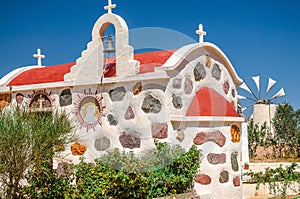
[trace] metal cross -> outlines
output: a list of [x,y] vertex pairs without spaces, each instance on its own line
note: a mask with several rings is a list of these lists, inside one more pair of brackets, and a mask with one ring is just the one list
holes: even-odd
[[203,43],[204,37],[207,33],[203,30],[203,25],[201,24],[199,24],[199,28],[196,32],[197,35],[198,33],[199,37],[199,43]]
[[33,57],[36,58],[37,58],[38,62],[38,66],[42,66],[42,59],[46,58],[44,57],[46,56],[41,54],[41,50],[39,49],[37,49],[37,54],[34,54]]
[[108,5],[104,7],[104,9],[109,11],[108,12],[110,15],[112,13],[112,9],[115,8],[116,8],[116,4],[112,4],[111,0],[108,0]]

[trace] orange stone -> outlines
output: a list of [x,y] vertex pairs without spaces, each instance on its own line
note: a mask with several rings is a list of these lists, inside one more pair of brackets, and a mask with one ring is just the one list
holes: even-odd
[[83,155],[87,149],[86,145],[82,144],[78,142],[75,142],[75,143],[71,145],[71,151],[73,155]]
[[238,126],[234,125],[233,124],[230,130],[232,141],[234,143],[240,142],[240,135],[241,137],[240,128]]

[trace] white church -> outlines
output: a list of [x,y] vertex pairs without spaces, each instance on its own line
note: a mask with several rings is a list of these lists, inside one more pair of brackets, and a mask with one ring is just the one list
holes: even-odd
[[[186,149],[194,145],[201,149],[204,157],[201,162],[199,172],[195,178],[194,188],[200,196],[205,196],[209,198],[220,198],[237,199],[242,198],[242,186],[241,175],[244,162],[248,162],[247,155],[242,153],[242,147],[247,148],[247,131],[243,116],[239,116],[237,109],[237,93],[238,85],[242,82],[228,58],[215,44],[203,41],[206,34],[201,24],[196,32],[199,36],[199,42],[187,45],[175,50],[165,50],[135,54],[132,46],[130,46],[128,26],[123,18],[112,11],[117,6],[109,1],[109,5],[105,7],[106,12],[97,20],[92,30],[92,37],[86,48],[75,62],[51,66],[43,66],[42,61],[44,57],[39,49],[35,56],[38,60],[38,65],[19,68],[2,77],[0,81],[0,93],[1,107],[10,108],[21,106],[29,110],[66,112],[74,122],[79,140],[71,146],[66,148],[64,161],[78,162],[80,157],[84,156],[87,161],[92,161],[96,158],[115,148],[140,154],[147,153],[155,147],[154,139],[179,145]],[[106,31],[109,25],[114,26],[115,32],[113,36],[107,36]],[[113,54],[108,58],[107,54]]]

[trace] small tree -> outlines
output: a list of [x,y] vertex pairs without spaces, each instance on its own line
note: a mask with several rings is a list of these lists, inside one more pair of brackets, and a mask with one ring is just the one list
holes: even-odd
[[268,147],[270,144],[271,139],[270,141],[271,136],[270,129],[267,127],[266,122],[262,125],[254,124],[253,120],[252,118],[249,122],[248,127],[248,136],[249,148],[249,152],[250,158],[254,158],[256,153],[257,148],[260,146],[264,147]]
[[300,138],[299,129],[300,119],[299,121],[300,116],[300,112],[299,110],[295,112],[293,108],[290,104],[286,103],[283,103],[278,105],[275,115],[272,121],[274,129],[274,137],[273,146],[279,150],[279,157],[283,157],[286,155],[288,155],[287,152],[294,154],[295,154],[296,150],[299,145]]
[[52,165],[52,159],[55,153],[55,148],[56,146],[68,143],[72,140],[70,123],[65,116],[48,113],[42,113],[22,112],[16,111],[14,112],[0,113],[0,179],[5,191],[5,198],[22,198],[24,193],[22,192],[21,181],[24,180],[25,173],[33,169],[38,169],[42,167],[42,165]]

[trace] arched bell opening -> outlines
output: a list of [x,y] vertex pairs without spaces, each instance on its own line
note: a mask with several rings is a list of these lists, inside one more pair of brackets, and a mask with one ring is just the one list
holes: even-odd
[[106,23],[104,23],[100,30],[100,34],[103,46],[103,55],[104,59],[103,68],[103,73],[104,77],[110,77],[115,76],[116,67],[115,69],[116,63],[116,35],[115,26],[112,24],[108,22]]
[[116,33],[114,25],[108,22],[108,23],[103,24],[103,25],[100,30],[100,34],[102,42],[104,48],[103,53],[104,53],[104,57],[113,57],[115,56],[116,44],[115,46],[116,41],[115,36],[116,36],[115,32]]

